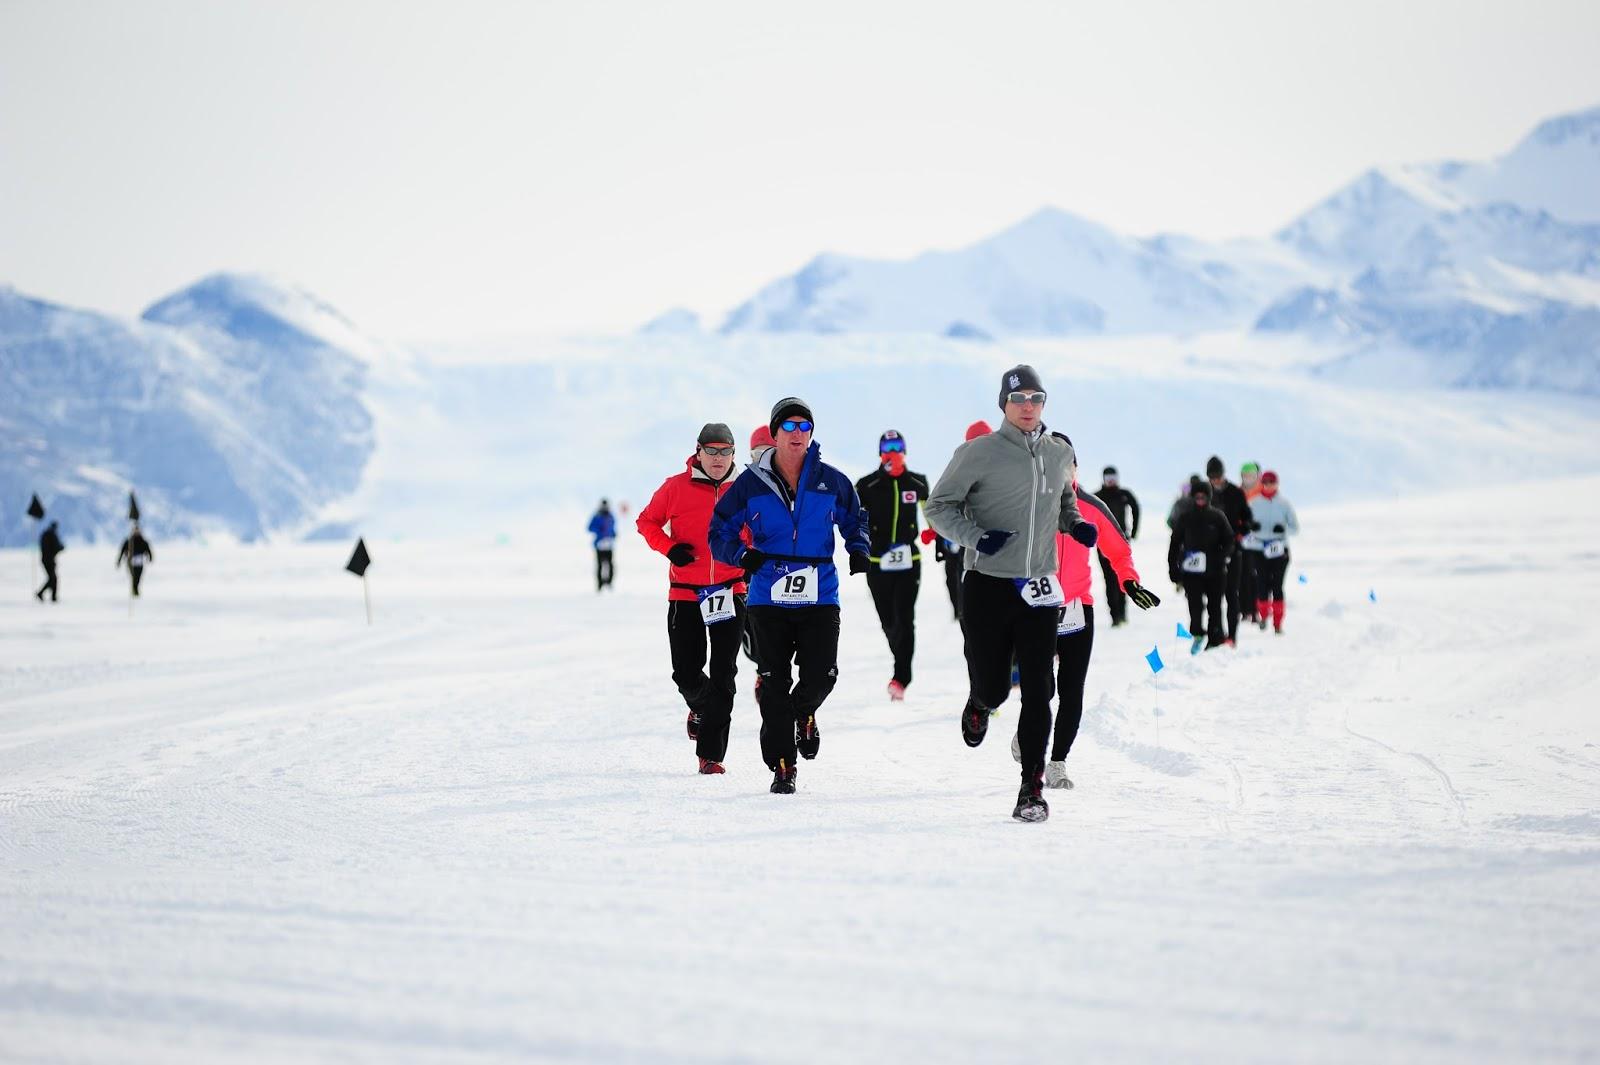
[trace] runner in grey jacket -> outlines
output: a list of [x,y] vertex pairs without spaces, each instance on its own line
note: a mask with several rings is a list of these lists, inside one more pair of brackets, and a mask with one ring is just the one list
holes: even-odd
[[1012,816],[1025,821],[1043,821],[1049,815],[1042,791],[1054,680],[1053,670],[1058,614],[1063,601],[1058,581],[1056,533],[1062,530],[1092,548],[1098,529],[1081,517],[1072,484],[1075,455],[1069,440],[1046,430],[1041,420],[1046,395],[1035,369],[1021,364],[1003,374],[998,398],[1006,420],[996,431],[961,445],[932,491],[924,511],[935,531],[964,547],[962,623],[971,694],[962,713],[962,732],[967,746],[978,747],[987,731],[989,715],[1008,698],[1013,653],[1020,672],[1022,704],[1018,732],[1022,753],[1022,787]]

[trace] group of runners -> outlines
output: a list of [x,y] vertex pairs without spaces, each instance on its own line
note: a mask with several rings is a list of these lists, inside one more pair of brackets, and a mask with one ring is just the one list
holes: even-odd
[[1286,611],[1284,581],[1290,559],[1288,537],[1300,532],[1296,511],[1281,492],[1278,474],[1251,461],[1242,465],[1239,485],[1227,480],[1225,462],[1215,454],[1207,462],[1205,479],[1195,474],[1182,488],[1167,517],[1171,533],[1168,555],[1169,577],[1186,595],[1190,615],[1191,653],[1236,645],[1242,620],[1282,635]]
[[[1043,424],[1047,392],[1035,369],[1021,364],[1002,374],[997,400],[1002,416],[998,429],[976,422],[936,483],[907,467],[905,438],[893,429],[880,436],[878,468],[856,482],[822,460],[812,406],[792,395],[773,404],[768,423],[751,436],[749,463],[736,473],[736,437],[724,422],[704,425],[682,471],[667,478],[637,517],[637,530],[670,563],[667,624],[674,682],[688,707],[687,726],[703,774],[724,772],[740,646],[756,661],[761,755],[773,774],[772,793],[794,793],[799,761],[817,758],[822,737],[816,716],[837,682],[841,574],[833,559],[842,538],[849,574],[865,576],[894,662],[887,695],[901,700],[913,679],[914,609],[925,548],[946,565],[953,609],[962,624],[970,692],[959,717],[963,739],[974,748],[984,741],[992,714],[1019,688],[1021,709],[1011,747],[1022,777],[1013,817],[1040,822],[1049,816],[1043,789],[1072,787],[1064,765],[1082,721],[1083,687],[1094,635],[1091,551],[1100,550],[1113,625],[1125,620],[1126,601],[1147,610],[1160,600],[1140,582],[1124,528],[1137,529],[1137,502],[1117,485],[1116,470],[1107,468],[1098,494],[1080,486],[1072,441]],[[1052,730],[1051,700],[1061,694]]]

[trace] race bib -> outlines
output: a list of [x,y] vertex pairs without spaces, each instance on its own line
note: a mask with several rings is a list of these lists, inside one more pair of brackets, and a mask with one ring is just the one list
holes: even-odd
[[1273,540],[1266,543],[1263,550],[1264,556],[1268,559],[1275,559],[1283,557],[1287,552],[1287,545],[1285,540]]
[[141,568],[146,564],[147,556],[143,554],[137,554],[130,557],[129,561],[130,565],[137,568]]
[[704,624],[708,626],[735,618],[736,614],[734,595],[729,589],[723,588],[699,590],[699,606]]
[[605,551],[612,550],[614,546],[614,538],[603,538],[596,541],[595,545],[595,549]]
[[784,573],[777,578],[772,585],[770,595],[771,600],[774,604],[795,606],[804,605],[815,605],[818,601],[818,572],[816,566],[807,566]]
[[1207,569],[1207,556],[1202,552],[1190,552],[1183,559],[1181,567],[1184,572],[1192,574],[1204,574]]
[[1025,603],[1031,607],[1063,607],[1065,598],[1054,575],[1034,578],[1014,578],[1013,581]]
[[1263,542],[1257,533],[1253,531],[1245,536],[1241,543],[1241,547],[1245,550],[1250,551],[1261,551],[1263,547]]
[[880,556],[879,568],[883,572],[901,572],[910,570],[912,566],[912,558],[910,545],[899,544],[893,545]]
[[1086,626],[1086,620],[1081,599],[1076,598],[1062,606],[1058,621],[1058,636],[1069,635],[1084,630]]

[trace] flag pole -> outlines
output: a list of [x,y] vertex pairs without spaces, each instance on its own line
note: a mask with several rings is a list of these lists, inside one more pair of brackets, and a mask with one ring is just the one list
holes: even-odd
[[362,575],[364,600],[366,609],[367,623],[370,627],[372,623],[372,612],[368,579],[364,572]]

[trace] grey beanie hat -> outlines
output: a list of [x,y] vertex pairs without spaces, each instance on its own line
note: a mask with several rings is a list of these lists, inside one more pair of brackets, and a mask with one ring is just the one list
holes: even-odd
[[1002,375],[998,397],[999,407],[1004,410],[1009,392],[1021,390],[1032,391],[1045,391],[1043,384],[1034,368],[1026,364],[1020,364],[1007,371]]

